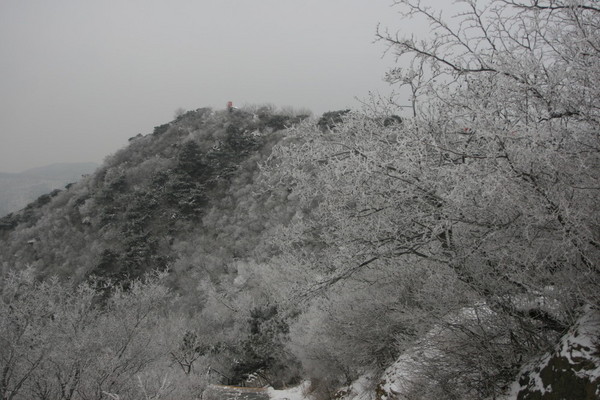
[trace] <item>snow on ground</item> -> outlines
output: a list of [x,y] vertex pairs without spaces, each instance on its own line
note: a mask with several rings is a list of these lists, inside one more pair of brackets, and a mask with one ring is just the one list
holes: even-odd
[[306,395],[310,383],[306,381],[301,384],[301,385],[287,389],[283,390],[276,390],[271,387],[267,388],[267,393],[271,400],[309,400],[312,398],[308,395]]
[[376,396],[375,390],[373,389],[375,385],[374,382],[375,378],[372,376],[367,376],[365,375],[360,377],[355,381],[346,389],[341,392],[341,398],[345,399],[360,400],[374,400]]

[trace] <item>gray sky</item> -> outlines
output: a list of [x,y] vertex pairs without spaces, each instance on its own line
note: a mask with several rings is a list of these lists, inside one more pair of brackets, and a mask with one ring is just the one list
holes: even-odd
[[[154,126],[171,121],[177,108],[192,109],[207,106],[223,108],[229,99],[236,105],[268,103],[311,109],[317,115],[325,111],[358,106],[355,97],[366,98],[370,91],[386,93],[391,89],[382,80],[384,72],[395,64],[392,56],[383,58],[383,44],[373,44],[377,23],[409,33],[423,29],[399,18],[389,0],[103,0],[0,0],[0,172],[14,172],[55,162],[100,161],[126,144],[129,137],[152,132]],[[437,0],[441,4],[448,4],[450,0]]]

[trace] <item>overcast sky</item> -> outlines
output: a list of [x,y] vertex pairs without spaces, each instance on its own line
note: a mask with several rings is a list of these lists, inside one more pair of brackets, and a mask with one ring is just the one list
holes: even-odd
[[[129,137],[152,132],[154,126],[170,121],[179,106],[187,110],[208,106],[220,110],[230,99],[236,105],[268,103],[310,109],[317,115],[326,111],[358,106],[355,97],[367,98],[369,91],[387,93],[391,90],[382,78],[386,70],[394,66],[394,57],[382,57],[385,47],[380,43],[373,43],[377,24],[408,33],[425,30],[410,21],[402,21],[389,0],[85,0],[0,0],[0,172],[17,172],[32,167],[61,162],[100,161],[126,144]],[[451,0],[436,0],[441,4],[449,4]]]

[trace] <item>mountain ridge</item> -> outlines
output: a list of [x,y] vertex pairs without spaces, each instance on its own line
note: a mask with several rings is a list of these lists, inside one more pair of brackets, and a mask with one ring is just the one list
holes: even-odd
[[[217,221],[208,222],[213,207],[233,207],[241,199],[227,193],[230,185],[251,186],[253,177],[258,171],[258,163],[268,156],[270,146],[282,138],[278,131],[305,118],[277,114],[267,109],[260,109],[255,113],[239,110],[232,112],[203,108],[183,114],[170,123],[156,127],[153,133],[133,138],[128,145],[111,156],[95,172],[66,189],[42,196],[22,210],[1,219],[2,237],[11,244],[0,259],[5,270],[9,264],[18,269],[26,265],[37,265],[44,275],[77,276],[78,281],[92,275],[108,279],[136,278],[153,269],[163,269],[176,260],[169,255],[179,234],[193,230],[197,224],[211,224],[213,230],[218,225]],[[67,245],[79,249],[73,255],[63,249]],[[38,244],[34,252],[29,244],[32,240]],[[223,197],[223,201],[216,201],[214,196]],[[228,230],[222,223],[220,230]]]

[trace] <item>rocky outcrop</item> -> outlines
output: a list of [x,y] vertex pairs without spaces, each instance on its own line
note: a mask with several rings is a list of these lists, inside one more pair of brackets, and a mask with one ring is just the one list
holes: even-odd
[[578,322],[562,339],[554,352],[546,356],[538,363],[527,368],[518,379],[518,383],[514,385],[511,398],[519,400],[562,400],[566,399],[589,400],[600,399],[600,311],[589,308]]

